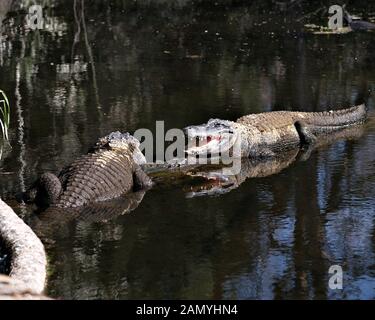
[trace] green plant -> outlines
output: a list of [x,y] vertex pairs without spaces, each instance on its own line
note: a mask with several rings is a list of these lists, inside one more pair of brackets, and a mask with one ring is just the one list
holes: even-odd
[[8,140],[8,131],[10,120],[10,108],[9,101],[4,91],[0,90],[0,123],[2,134],[3,139]]

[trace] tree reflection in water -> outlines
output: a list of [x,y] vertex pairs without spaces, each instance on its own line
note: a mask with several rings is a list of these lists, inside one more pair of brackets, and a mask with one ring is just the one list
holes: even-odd
[[[212,118],[233,119],[249,113],[284,109],[314,111],[339,108],[365,101],[372,113],[374,102],[369,93],[375,86],[373,53],[375,46],[374,34],[354,32],[338,36],[315,35],[304,32],[303,25],[311,18],[316,23],[326,23],[321,10],[316,16],[308,14],[321,7],[320,1],[300,1],[300,7],[278,6],[272,1],[236,1],[235,7],[218,0],[215,7],[203,1],[117,1],[99,2],[50,0],[43,2],[48,28],[33,32],[22,27],[22,1],[0,1],[0,88],[10,94],[10,101],[21,101],[23,124],[23,137],[19,129],[20,117],[13,116],[10,133],[12,147],[1,159],[0,197],[8,197],[22,189],[21,171],[26,187],[43,171],[57,171],[83,153],[97,138],[115,130],[132,131],[142,127],[154,130],[156,120],[165,120],[165,129],[180,128]],[[105,222],[91,222],[74,219],[61,224],[58,228],[42,228],[42,217],[35,216],[26,207],[25,218],[43,237],[49,253],[50,269],[47,294],[55,297],[74,298],[374,298],[374,190],[374,121],[370,120],[361,139],[340,141],[313,152],[307,161],[297,161],[274,175],[246,180],[236,189],[217,197],[201,197],[186,199],[181,187],[150,190],[132,214],[119,216]],[[333,291],[328,288],[328,267],[339,263],[344,269],[344,291]],[[357,1],[354,8],[347,8],[351,13],[364,15],[375,11],[367,1]]]

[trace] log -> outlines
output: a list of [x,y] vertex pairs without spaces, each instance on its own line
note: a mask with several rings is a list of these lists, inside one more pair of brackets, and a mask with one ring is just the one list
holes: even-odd
[[44,290],[46,279],[46,272],[47,260],[43,244],[28,225],[5,203],[0,198],[0,238],[9,252],[11,257],[9,278],[2,276],[0,283],[0,297],[2,292],[12,292],[11,287],[14,292],[24,292],[33,295],[40,295]]

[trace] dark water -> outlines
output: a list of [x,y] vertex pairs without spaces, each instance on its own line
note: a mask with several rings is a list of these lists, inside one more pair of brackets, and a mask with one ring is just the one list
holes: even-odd
[[9,271],[9,257],[8,253],[7,253],[4,245],[0,242],[0,274],[7,274]]
[[[244,1],[222,2],[209,5],[200,2],[178,1],[173,5],[163,1],[137,2],[130,1],[84,2],[84,11],[80,1],[45,1],[44,14],[49,26],[39,31],[27,31],[23,26],[23,11],[18,1],[1,1],[0,16],[2,23],[0,54],[0,86],[9,96],[13,110],[10,137],[12,148],[5,148],[0,165],[0,196],[8,199],[27,186],[41,173],[49,170],[55,172],[86,151],[97,138],[115,130],[132,132],[141,127],[155,130],[155,120],[164,120],[166,129],[201,123],[215,117],[233,120],[248,113],[283,109],[311,111],[334,109],[365,101],[372,114],[374,107],[373,91],[375,87],[375,33],[351,33],[343,35],[316,35],[304,32],[302,25],[317,16],[296,22],[300,17],[316,10],[315,3],[282,11],[273,4],[260,2],[250,6]],[[35,215],[32,208],[20,206],[8,201],[39,235],[45,244],[49,259],[48,294],[54,297],[91,299],[96,298],[172,298],[285,299],[290,298],[307,299],[375,298],[375,122],[371,116],[361,137],[336,142],[314,151],[306,161],[295,161],[276,174],[260,178],[248,179],[228,193],[214,197],[187,198],[183,185],[160,186],[146,193],[136,209],[128,214],[101,219],[83,219],[69,215],[55,216]],[[331,290],[328,285],[330,265],[340,265],[344,271],[343,290]],[[357,13],[374,17],[375,8],[358,1]]]

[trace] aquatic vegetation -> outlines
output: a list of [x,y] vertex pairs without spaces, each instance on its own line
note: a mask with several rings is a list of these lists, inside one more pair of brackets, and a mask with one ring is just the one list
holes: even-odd
[[10,108],[9,101],[4,91],[0,90],[0,122],[2,137],[2,139],[8,140],[8,131],[10,120]]

